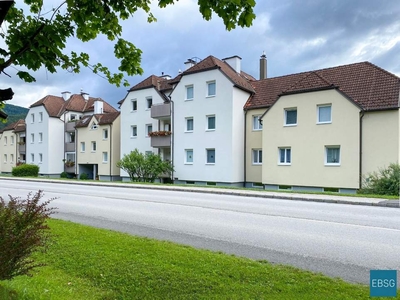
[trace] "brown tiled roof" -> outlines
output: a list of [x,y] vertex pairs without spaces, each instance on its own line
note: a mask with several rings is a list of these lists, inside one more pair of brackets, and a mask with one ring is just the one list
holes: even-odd
[[353,64],[294,74],[251,82],[256,92],[245,104],[245,109],[264,108],[270,107],[278,98],[282,94],[290,92],[300,92],[305,89],[310,90],[321,88],[327,88],[328,85],[332,85],[345,94],[357,104],[365,110],[372,110],[393,109],[399,107],[400,78],[368,62],[362,62]]
[[[223,73],[233,82],[235,86],[252,93],[255,92],[247,77],[249,77],[248,73],[241,72],[240,74],[235,71],[229,64],[211,55],[209,56],[182,73],[181,76],[182,76],[194,73],[201,72],[214,69],[220,69],[222,73]],[[255,79],[254,78],[249,80]]]
[[17,121],[8,125],[1,130],[0,129],[0,133],[4,133],[2,132],[7,131],[13,130],[15,132],[21,132],[25,131],[26,126],[25,124],[25,120],[21,119]]
[[84,116],[80,121],[79,120],[75,126],[76,128],[87,127],[89,124],[92,117],[96,118],[97,121],[99,125],[104,125],[111,124],[117,119],[120,114],[120,112],[111,112],[113,113],[108,113],[89,115],[91,116]]
[[131,88],[129,91],[133,91],[138,90],[145,89],[153,87],[157,89],[158,90],[160,90],[161,84],[162,82],[166,82],[167,80],[167,79],[160,77],[159,77],[155,75],[152,75],[140,82]]
[[45,108],[50,117],[57,117],[59,113],[65,102],[62,97],[55,96],[51,95],[48,95],[36,102],[31,105],[29,108],[43,105]]

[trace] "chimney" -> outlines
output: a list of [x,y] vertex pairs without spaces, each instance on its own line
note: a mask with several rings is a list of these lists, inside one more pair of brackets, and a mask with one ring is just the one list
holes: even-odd
[[96,99],[94,102],[94,114],[102,114],[103,112],[103,101],[99,100],[101,99]]
[[162,74],[160,77],[164,79],[169,80],[171,79],[171,76],[166,74],[165,75],[163,71]]
[[89,94],[84,92],[83,91],[81,88],[81,94],[85,101],[89,100]]
[[65,101],[69,99],[71,95],[72,94],[68,91],[63,92],[61,93],[64,100]]
[[265,53],[265,51],[263,51],[263,53],[260,59],[260,80],[268,78],[267,77],[267,61]]
[[241,57],[240,57],[236,55],[231,57],[225,58],[224,57],[223,61],[230,65],[237,73],[240,73],[241,71]]
[[185,70],[187,70],[196,64],[196,63],[193,59],[189,59],[184,63],[185,65]]

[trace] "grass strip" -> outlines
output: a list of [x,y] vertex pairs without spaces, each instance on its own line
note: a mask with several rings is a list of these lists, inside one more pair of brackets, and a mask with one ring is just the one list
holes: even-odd
[[9,281],[0,281],[0,299],[71,299],[75,300],[84,299],[247,299],[365,299],[369,297],[369,290],[367,286],[351,284],[340,280],[286,266],[276,265],[209,251],[196,249],[167,242],[138,237],[103,229],[99,229],[64,221],[51,219],[49,224],[55,236],[47,254],[37,253],[36,259],[47,264],[47,266],[36,270],[33,277],[21,276]]

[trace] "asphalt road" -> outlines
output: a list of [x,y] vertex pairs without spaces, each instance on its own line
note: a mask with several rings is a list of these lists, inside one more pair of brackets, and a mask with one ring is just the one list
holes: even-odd
[[348,281],[369,284],[369,270],[374,269],[390,269],[400,271],[400,210],[382,207],[375,207],[257,198],[184,192],[74,185],[66,184],[0,180],[0,196],[5,197],[9,194],[24,197],[30,191],[45,190],[45,199],[59,197],[51,204],[59,209],[54,217],[103,228],[107,228],[138,235],[165,240],[257,259],[292,265],[300,268],[323,273],[333,277],[340,277]]

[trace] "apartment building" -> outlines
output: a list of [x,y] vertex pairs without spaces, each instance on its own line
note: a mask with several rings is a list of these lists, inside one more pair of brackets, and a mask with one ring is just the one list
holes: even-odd
[[15,167],[18,163],[25,162],[25,120],[18,120],[18,121],[8,125],[0,131],[0,173],[11,173],[13,167]]

